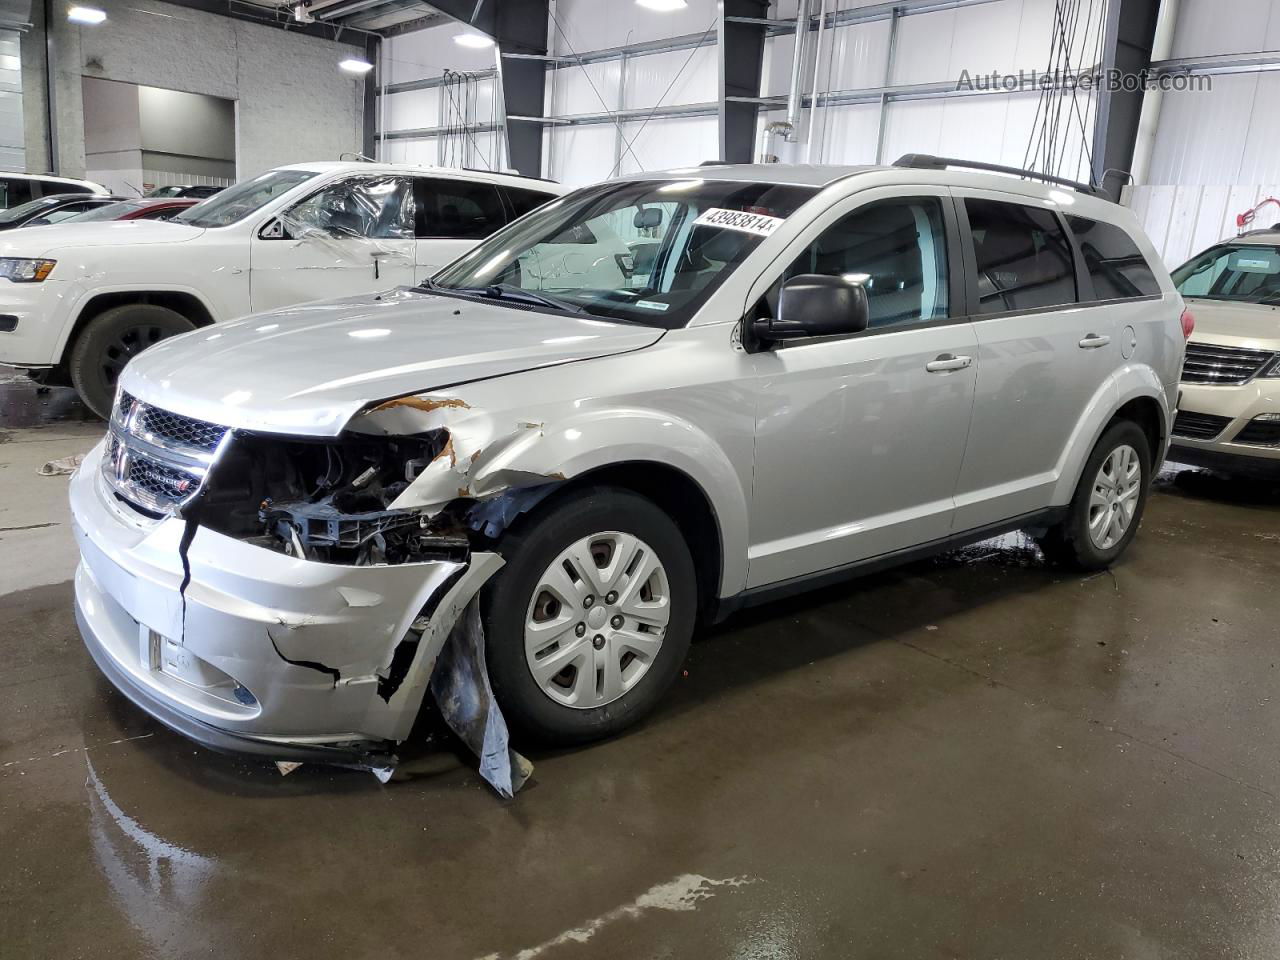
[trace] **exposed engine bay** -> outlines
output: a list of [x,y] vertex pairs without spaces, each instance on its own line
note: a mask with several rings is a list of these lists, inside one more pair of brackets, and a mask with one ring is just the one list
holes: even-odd
[[556,483],[508,491],[483,501],[463,496],[430,517],[415,509],[391,509],[391,505],[435,458],[451,456],[451,442],[445,429],[408,436],[372,437],[353,433],[331,440],[284,439],[277,436],[236,432],[197,498],[183,513],[215,531],[276,551],[314,561],[355,565],[397,564],[437,560],[464,560],[474,546],[488,546],[513,518],[547,495]]

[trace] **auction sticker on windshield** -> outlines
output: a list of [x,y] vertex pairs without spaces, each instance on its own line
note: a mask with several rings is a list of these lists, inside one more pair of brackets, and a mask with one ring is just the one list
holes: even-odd
[[762,236],[768,236],[783,222],[781,218],[729,209],[719,208],[709,208],[697,217],[693,224],[697,225],[712,226],[743,231]]

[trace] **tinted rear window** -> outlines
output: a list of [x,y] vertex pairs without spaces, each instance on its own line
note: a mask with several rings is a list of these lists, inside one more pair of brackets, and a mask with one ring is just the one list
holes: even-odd
[[1077,216],[1067,216],[1068,223],[1078,242],[1094,287],[1094,298],[1101,300],[1118,299],[1160,295],[1161,291],[1156,277],[1131,236],[1123,229],[1114,225]]
[[1012,203],[971,198],[965,200],[977,262],[979,303],[976,312],[982,314],[1028,310],[1075,303],[1077,296],[1073,254],[1055,215],[1049,211]]
[[425,183],[423,236],[428,238],[479,239],[485,238],[506,223],[505,212],[496,186],[491,184],[445,179],[427,179]]
[[556,195],[539,191],[518,188],[504,187],[505,191],[513,213],[513,218],[517,218],[554,199]]

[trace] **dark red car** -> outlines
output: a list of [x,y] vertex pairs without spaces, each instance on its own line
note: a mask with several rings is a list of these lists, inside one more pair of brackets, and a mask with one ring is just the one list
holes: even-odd
[[168,220],[183,210],[200,201],[195,198],[141,198],[133,200],[124,200],[99,207],[61,222],[74,223],[94,221],[127,220],[145,219],[154,220]]

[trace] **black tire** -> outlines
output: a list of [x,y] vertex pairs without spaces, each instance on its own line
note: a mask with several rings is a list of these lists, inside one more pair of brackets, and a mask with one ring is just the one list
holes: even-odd
[[[676,679],[686,656],[695,624],[698,601],[695,568],[686,542],[672,519],[654,503],[628,490],[595,486],[558,497],[504,537],[497,547],[507,564],[481,594],[481,609],[486,635],[486,659],[496,699],[512,729],[521,737],[552,745],[579,744],[611,736],[634,724],[654,707]],[[644,672],[617,700],[592,708],[567,706],[552,699],[535,680],[525,653],[525,622],[541,577],[560,553],[583,538],[611,531],[637,536],[654,551],[664,570],[669,591],[670,615],[660,647]],[[565,638],[567,643],[577,642],[572,633]]]
[[184,316],[167,308],[151,304],[125,304],[107,310],[92,319],[80,333],[72,348],[68,363],[72,384],[91,411],[104,419],[109,418],[118,378],[126,363],[143,350],[166,338],[195,329],[195,325]]
[[[1036,540],[1047,560],[1054,565],[1081,571],[1099,570],[1110,566],[1126,549],[1139,528],[1149,492],[1152,475],[1149,441],[1143,430],[1132,421],[1122,420],[1112,424],[1099,440],[1084,467],[1065,519]],[[1137,495],[1137,503],[1127,529],[1117,542],[1104,549],[1093,541],[1089,529],[1091,511],[1090,500],[1102,466],[1115,450],[1126,445],[1136,451],[1141,472]]]

